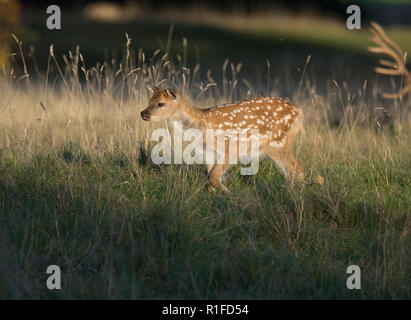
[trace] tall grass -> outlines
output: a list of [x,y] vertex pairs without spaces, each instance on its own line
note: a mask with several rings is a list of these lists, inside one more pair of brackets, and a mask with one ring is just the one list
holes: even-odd
[[[150,58],[141,50],[133,51],[131,39],[127,37],[123,60],[89,66],[79,49],[57,58],[51,46],[46,72],[31,76],[26,72],[4,69],[0,81],[0,294],[3,298],[348,298],[409,298],[409,216],[411,183],[410,100],[393,101],[389,108],[383,108],[377,84],[365,84],[355,92],[348,91],[347,84],[327,79],[316,79],[309,75],[306,66],[297,84],[272,77],[273,61],[267,63],[267,88],[256,87],[241,76],[241,64],[224,62],[221,79],[215,79],[211,73],[201,76],[200,65],[188,66],[184,56],[171,57],[169,53],[158,50]],[[205,169],[201,166],[157,166],[150,162],[150,136],[153,129],[168,123],[144,123],[138,115],[150,98],[149,86],[172,85],[196,106],[205,107],[260,94],[281,95],[275,86],[279,81],[285,86],[298,88],[289,99],[302,106],[306,115],[306,131],[295,150],[305,167],[307,185],[291,187],[273,164],[264,158],[257,176],[242,177],[235,167],[226,180],[232,194],[208,193]],[[46,267],[55,263],[63,268],[62,291],[49,291],[46,287]],[[351,264],[360,265],[362,272],[362,290],[346,289],[346,269]],[[319,94],[315,87],[325,80],[326,92]],[[318,174],[324,177],[323,185],[311,183]]]

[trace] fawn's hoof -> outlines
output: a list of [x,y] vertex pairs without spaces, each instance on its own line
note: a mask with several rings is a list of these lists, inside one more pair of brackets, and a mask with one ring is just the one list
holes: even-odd
[[220,187],[223,192],[228,194],[229,192],[230,194],[230,190],[225,186],[221,184]]
[[217,187],[215,187],[211,185],[208,186],[208,189],[209,191],[214,193],[218,191],[218,189],[219,189],[225,193],[230,193],[230,190],[225,186],[221,184]]

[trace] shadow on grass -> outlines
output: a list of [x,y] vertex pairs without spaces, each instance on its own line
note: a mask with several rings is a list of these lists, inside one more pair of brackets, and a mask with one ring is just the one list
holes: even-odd
[[[117,154],[106,154],[98,165],[93,158],[88,165],[78,160],[67,163],[67,158],[36,156],[33,161],[6,163],[1,171],[0,188],[0,275],[0,293],[2,297],[19,298],[301,298],[316,298],[405,297],[407,290],[404,286],[404,253],[399,245],[406,221],[405,215],[388,215],[378,202],[361,203],[361,196],[341,192],[339,187],[330,187],[330,195],[333,200],[340,199],[338,207],[331,206],[332,202],[320,186],[313,186],[298,194],[283,184],[284,180],[278,170],[270,170],[269,163],[263,163],[261,173],[255,177],[241,177],[233,181],[233,190],[240,189],[240,193],[222,196],[196,191],[202,173],[197,166],[182,175],[179,168],[167,168],[159,180],[148,167],[142,168],[140,179],[130,180],[130,163],[121,152]],[[347,264],[353,262],[364,268],[363,286],[369,289],[361,293],[348,291],[345,286]],[[61,265],[64,276],[65,289],[58,293],[47,290],[45,286],[45,269],[51,264]],[[375,280],[384,278],[391,284],[385,291]],[[73,155],[87,153],[70,146]],[[384,262],[384,255],[389,255],[389,262]],[[334,184],[345,183],[334,178]],[[6,278],[9,273],[19,276]],[[188,175],[190,184],[185,183]]]

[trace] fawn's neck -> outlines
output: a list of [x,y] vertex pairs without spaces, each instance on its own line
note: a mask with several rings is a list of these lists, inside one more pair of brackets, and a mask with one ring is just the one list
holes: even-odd
[[176,115],[175,120],[179,120],[182,121],[184,126],[200,129],[202,129],[205,125],[205,118],[204,120],[205,111],[197,108],[193,106],[186,101],[180,97],[181,101],[180,103],[181,107],[180,111],[178,115]]

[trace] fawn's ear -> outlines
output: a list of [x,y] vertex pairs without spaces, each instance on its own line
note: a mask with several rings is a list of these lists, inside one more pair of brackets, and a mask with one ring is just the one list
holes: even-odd
[[175,100],[177,99],[177,93],[176,95],[175,90],[171,88],[167,88],[166,90],[166,94],[171,97]]

